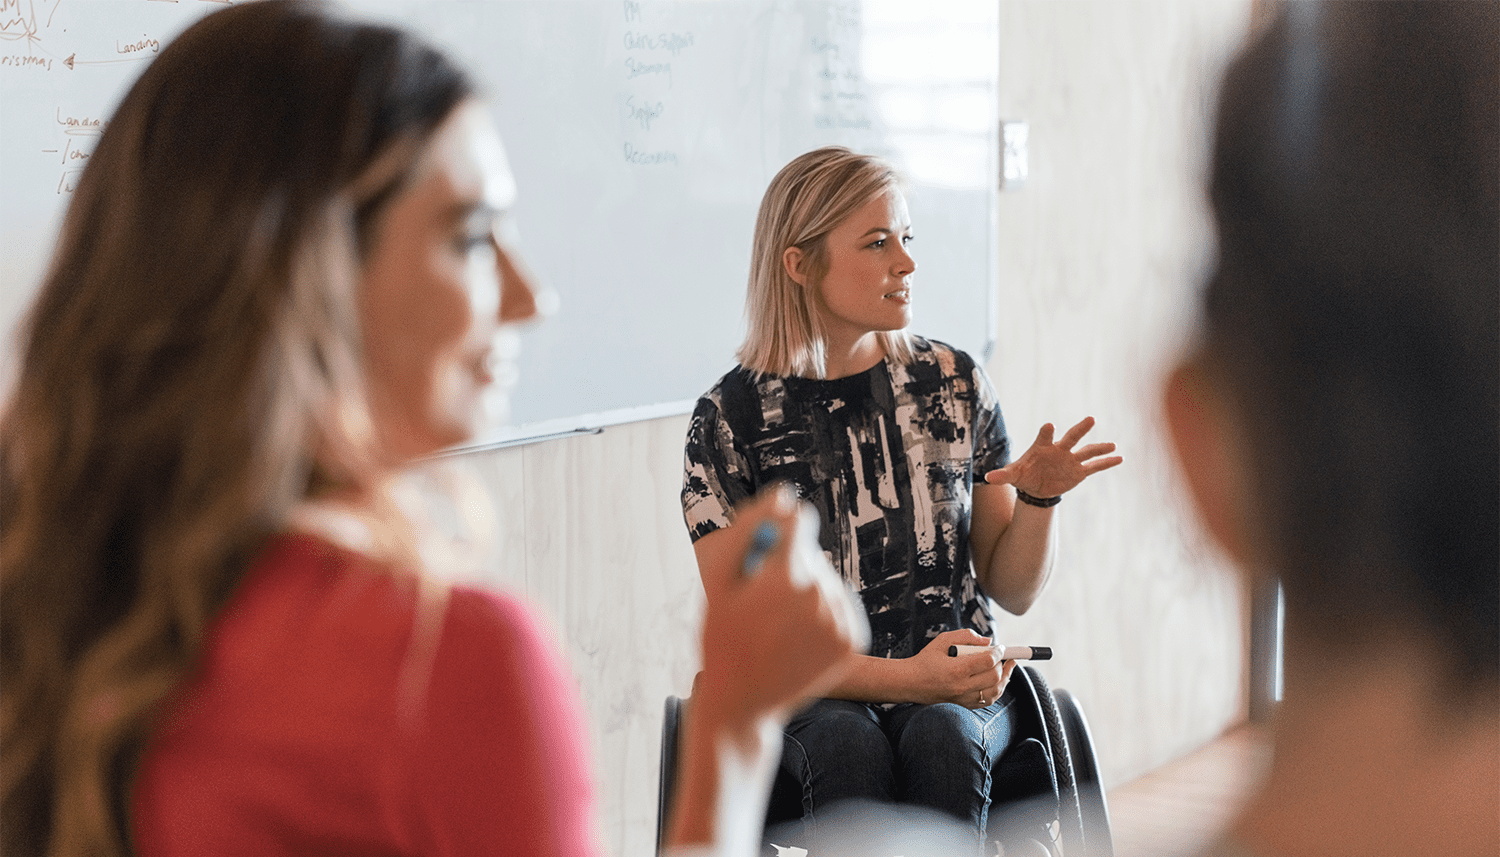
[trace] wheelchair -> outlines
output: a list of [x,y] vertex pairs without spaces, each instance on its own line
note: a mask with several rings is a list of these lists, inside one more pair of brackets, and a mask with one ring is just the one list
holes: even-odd
[[[1059,803],[1052,848],[1065,857],[1114,857],[1107,806],[1088,723],[1076,699],[1067,690],[1051,690],[1036,668],[1018,663],[1007,690],[1017,696],[1018,710],[1017,734],[1019,739],[1035,738],[1050,768]],[[676,783],[679,732],[684,710],[689,701],[677,696],[666,697],[662,733],[657,822],[657,852],[662,854],[668,814]],[[774,797],[767,813],[767,823],[800,817],[801,806],[778,806]],[[992,792],[992,796],[998,804],[1005,798]]]

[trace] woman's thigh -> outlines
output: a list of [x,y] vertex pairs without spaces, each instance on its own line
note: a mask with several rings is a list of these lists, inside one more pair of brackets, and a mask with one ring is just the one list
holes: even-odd
[[841,700],[822,699],[816,701],[792,718],[786,727],[782,766],[802,784],[804,811],[808,813],[837,801],[857,798],[889,802],[894,796],[893,754],[890,743],[875,711],[869,705]]
[[994,704],[979,710],[951,704],[905,706],[891,712],[886,723],[895,758],[898,800],[943,811],[982,827],[986,819],[993,768],[1010,743],[1014,732],[1012,696],[1006,695]]
[[930,757],[971,758],[978,762],[986,759],[991,766],[1008,746],[1014,730],[1012,697],[1008,693],[987,708],[973,709],[950,703],[902,706],[888,713],[884,718],[886,732],[895,751],[898,765],[904,766],[909,763],[920,767],[923,760]]

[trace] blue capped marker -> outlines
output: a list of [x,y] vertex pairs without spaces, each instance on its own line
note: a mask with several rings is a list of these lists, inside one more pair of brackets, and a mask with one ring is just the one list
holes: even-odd
[[747,577],[756,575],[762,566],[768,553],[779,542],[780,532],[777,526],[770,521],[762,521],[753,532],[751,543],[743,564],[743,572]]

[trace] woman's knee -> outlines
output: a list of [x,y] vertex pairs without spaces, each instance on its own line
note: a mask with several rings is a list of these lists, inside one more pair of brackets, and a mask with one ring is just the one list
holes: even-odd
[[864,759],[873,764],[883,763],[888,770],[892,760],[891,745],[880,724],[868,707],[858,703],[850,703],[838,700],[822,700],[807,711],[795,717],[786,730],[789,737],[807,748],[808,756],[827,756]]
[[954,704],[941,703],[923,707],[911,714],[896,737],[896,751],[904,766],[908,763],[920,764],[941,760],[949,765],[969,760],[984,767],[992,762],[990,749],[991,737],[985,733],[987,718],[982,714]]
[[957,740],[977,740],[982,733],[983,724],[986,718],[980,713],[953,703],[939,703],[920,707],[910,715],[902,731],[903,741],[909,736],[931,736],[932,740],[952,741]]
[[794,718],[787,728],[782,766],[801,783],[803,813],[809,814],[841,801],[853,799],[888,801],[895,797],[894,757],[890,743],[878,721],[868,707],[855,703],[825,700]]

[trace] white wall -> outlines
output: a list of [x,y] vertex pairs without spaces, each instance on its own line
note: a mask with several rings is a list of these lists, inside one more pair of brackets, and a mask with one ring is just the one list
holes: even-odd
[[[1162,443],[1155,395],[1161,370],[1182,335],[1209,242],[1200,188],[1216,75],[1248,21],[1248,0],[1139,2],[1024,2],[1002,0],[1001,115],[1031,123],[1031,177],[1025,188],[1001,194],[1000,344],[989,363],[1015,444],[1028,444],[1041,422],[1098,417],[1097,437],[1119,442],[1128,462],[1071,493],[1059,508],[1062,546],[1052,586],[1030,615],[1000,623],[1007,642],[1053,645],[1058,655],[1043,674],[1081,699],[1092,726],[1106,785],[1118,785],[1211,739],[1243,715],[1244,598],[1188,520]],[[612,427],[605,434],[462,456],[450,461],[479,475],[501,509],[482,579],[521,591],[554,619],[591,721],[603,836],[612,854],[649,854],[654,844],[661,704],[667,693],[686,694],[695,669],[701,590],[677,500],[686,416]]]
[[1119,784],[1211,738],[1242,711],[1242,595],[1185,516],[1184,499],[1175,485],[1156,406],[1161,372],[1184,336],[1211,241],[1202,185],[1218,73],[1249,22],[1249,2],[1003,2],[1002,16],[1000,115],[1030,122],[1030,175],[1026,187],[1000,195],[1001,343],[989,365],[1015,442],[1028,443],[1042,421],[1070,422],[1088,413],[1099,418],[1098,437],[1119,442],[1127,463],[1090,481],[1064,500],[1059,563],[1051,588],[1031,613],[1001,631],[1016,642],[1052,643],[1058,654],[1044,674],[1079,697],[1094,729],[1107,785]]

